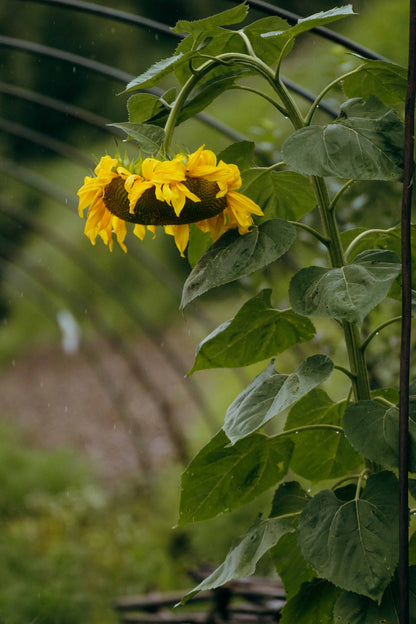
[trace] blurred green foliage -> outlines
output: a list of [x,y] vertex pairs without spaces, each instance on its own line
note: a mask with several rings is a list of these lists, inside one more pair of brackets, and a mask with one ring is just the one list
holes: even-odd
[[[225,555],[231,536],[244,530],[247,512],[219,517],[213,531],[213,524],[170,530],[177,518],[178,468],[171,467],[156,478],[156,485],[153,493],[138,491],[132,483],[119,484],[117,490],[110,491],[100,484],[90,467],[73,452],[67,450],[43,451],[33,450],[25,439],[3,424],[0,429],[0,515],[2,527],[0,538],[0,610],[2,618],[7,624],[26,624],[39,621],[43,624],[77,624],[88,621],[92,624],[111,624],[117,621],[111,602],[118,596],[156,590],[183,589],[191,585],[185,571],[209,561],[213,548],[220,557]],[[249,512],[254,519],[257,510],[254,506]]]

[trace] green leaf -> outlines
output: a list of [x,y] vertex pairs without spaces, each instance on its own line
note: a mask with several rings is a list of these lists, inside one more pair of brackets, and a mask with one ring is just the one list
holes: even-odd
[[398,558],[398,482],[393,473],[385,471],[370,476],[365,487],[357,498],[347,501],[339,500],[331,490],[320,491],[310,502],[300,516],[298,528],[300,549],[307,562],[317,571],[318,575],[346,590],[362,594],[379,602],[395,570]]
[[[233,163],[238,167],[241,173],[253,166],[254,162],[255,144],[251,141],[240,141],[230,145],[218,154],[218,161],[222,160],[226,163]],[[244,193],[241,188],[239,192]]]
[[311,498],[303,489],[297,481],[289,481],[281,484],[276,491],[272,503],[272,508],[270,513],[270,517],[277,517],[284,516],[288,514],[295,514],[300,513],[311,499]]
[[[399,585],[396,578],[387,588],[379,606],[367,597],[349,592],[344,592],[337,601],[334,610],[334,621],[338,624],[400,624],[399,611]],[[416,624],[416,567],[409,567],[409,606],[410,624]]]
[[[262,60],[269,65],[273,64],[280,56],[287,42],[287,38],[280,35],[290,30],[287,22],[281,18],[274,16],[260,19],[252,23],[243,29],[249,39],[256,54]],[[284,50],[285,55],[289,53],[293,45],[291,42]],[[278,37],[272,34],[278,32]]]
[[390,62],[377,60],[365,60],[357,72],[352,75],[345,78],[342,83],[345,94],[350,98],[361,97],[366,100],[372,95],[376,97],[387,106],[395,106],[399,103],[405,101],[407,80],[407,69],[401,66]]
[[289,291],[289,296],[292,307],[295,311],[306,316],[317,316],[333,318],[350,322],[361,322],[370,311],[387,296],[391,286],[401,270],[399,258],[394,253],[389,251],[369,250],[360,254],[355,258],[354,263],[339,268],[329,269],[314,266],[301,269],[291,280]]
[[409,563],[411,566],[416,565],[416,533],[413,533],[413,534],[410,539],[409,544]]
[[248,576],[254,573],[257,563],[263,555],[273,547],[284,534],[295,531],[292,524],[286,520],[276,519],[269,519],[267,520],[257,520],[247,533],[239,539],[235,546],[230,550],[224,562],[209,576],[183,598],[182,603],[183,604],[199,591],[211,589],[218,587],[233,579]]
[[190,224],[190,235],[189,242],[187,250],[187,259],[192,269],[201,258],[213,244],[212,238],[209,232],[203,232],[194,224]]
[[[386,229],[375,229],[367,230],[360,228],[353,230],[346,231],[345,233],[353,236],[352,240],[354,243],[350,256],[352,259],[361,252],[370,249],[376,249],[389,250],[395,252],[399,257],[401,250],[401,227],[398,223],[396,226]],[[416,251],[413,251],[413,247],[416,246],[416,224],[411,224],[411,241],[413,254],[411,255],[416,257]],[[344,242],[344,232],[341,236]]]
[[248,234],[240,236],[235,229],[226,232],[208,251],[200,260],[189,275],[184,285],[181,304],[181,309],[189,304],[193,299],[218,286],[226,284],[265,267],[283,255],[292,245],[296,237],[295,227],[286,221],[275,219],[253,228]]
[[[288,600],[292,598],[299,590],[302,584],[312,580],[316,575],[312,568],[307,564],[300,551],[297,541],[297,535],[294,533],[288,533],[281,538],[275,547],[271,549],[270,554],[277,572],[283,583],[285,588],[285,593]],[[312,623],[317,623],[321,620],[312,620]]]
[[[353,10],[352,5],[348,4],[348,5],[317,13],[307,17],[299,19],[296,25],[288,29],[284,34],[286,36],[292,38],[310,30],[355,14]],[[269,37],[279,33],[266,33],[263,37]]]
[[[362,458],[351,446],[343,433],[333,430],[300,431],[293,439],[295,443],[295,449],[291,462],[291,469],[299,475],[313,482],[340,477],[355,469],[362,464]],[[346,405],[345,401],[334,403],[322,389],[314,389],[303,398],[291,409],[285,426],[286,430],[314,424],[322,424],[341,425],[343,413]]]
[[117,123],[109,124],[123,130],[128,136],[128,138],[135,140],[138,144],[142,152],[149,154],[156,154],[159,150],[165,139],[165,134],[163,129],[157,126],[141,123],[134,123],[127,122],[123,123]]
[[416,479],[412,478],[409,478],[408,481],[409,493],[412,497],[412,498],[416,499]]
[[299,592],[289,600],[282,611],[281,624],[334,624],[333,613],[334,606],[340,594],[340,590],[329,583],[321,579],[315,579],[310,582],[302,585]]
[[[219,96],[226,91],[232,88],[236,80],[242,76],[246,75],[246,70],[239,71],[235,69],[232,71],[226,66],[219,66],[212,71],[204,78],[199,81],[197,87],[193,91],[180,113],[177,124],[178,125],[191,118],[204,109],[210,104]],[[188,65],[182,70],[188,72]]]
[[281,414],[327,378],[333,370],[333,363],[327,356],[321,355],[309,356],[291,375],[284,375],[277,373],[272,362],[245,388],[229,407],[226,413],[224,425],[224,430],[232,443],[254,432],[274,417]]
[[190,52],[186,54],[179,52],[178,54],[158,61],[142,74],[137,77],[128,83],[124,92],[151,87],[157,84],[167,75],[174,71],[178,66],[188,62],[191,57],[193,56],[194,52]]
[[373,97],[367,102],[360,98],[349,100],[341,106],[341,115],[336,121],[325,126],[312,125],[296,131],[283,144],[283,156],[286,163],[296,171],[303,174],[323,176],[335,176],[346,179],[367,180],[387,180],[400,179],[402,175],[403,149],[403,125],[395,113]]
[[[373,401],[359,401],[349,405],[344,414],[344,430],[347,437],[354,448],[365,457],[370,460],[397,469],[399,465],[399,410],[396,406],[390,408]],[[409,460],[411,472],[416,472],[416,399],[410,399],[409,414]]]
[[297,173],[288,171],[272,171],[267,168],[256,167],[245,171],[242,176],[243,184],[240,192],[249,197],[258,204],[269,218],[282,218],[290,220],[298,220],[315,208],[316,200],[310,181],[305,177]]
[[229,446],[229,441],[224,432],[220,431],[196,456],[182,476],[182,493],[180,507],[179,525],[204,520],[223,512],[230,511],[252,500],[281,480],[287,472],[293,446],[292,442],[285,438],[279,439],[269,438],[263,435],[255,434],[242,440],[233,446]]
[[185,33],[189,33],[195,36],[210,30],[216,27],[235,24],[243,21],[247,15],[248,9],[246,2],[244,2],[232,8],[209,17],[193,21],[179,20],[172,29],[173,32],[178,34]]
[[140,123],[145,122],[161,112],[166,110],[165,106],[158,97],[147,93],[140,93],[132,96],[127,100],[127,105],[129,116],[129,122],[134,123]]
[[280,311],[271,308],[271,289],[265,289],[246,303],[242,307],[235,317],[219,326],[205,339],[198,346],[194,365],[189,374],[197,370],[220,367],[236,367],[245,366],[271,357],[278,354],[295,345],[312,339],[315,334],[315,329],[312,323],[306,318],[296,314],[291,310]]
[[[179,65],[175,71],[175,75],[180,84],[184,84],[191,76],[193,71],[197,69],[207,61],[206,56],[213,57],[226,52],[232,52],[245,53],[246,49],[244,41],[236,31],[219,28],[204,32],[198,36],[198,45],[196,51],[195,37],[190,35],[181,41],[176,48],[176,54],[193,54],[191,67],[189,63]],[[250,75],[254,71],[250,68],[241,68],[237,77],[235,66],[230,71],[230,67],[226,65],[218,65],[211,68],[209,72],[197,82],[200,90],[204,88],[204,85],[210,83],[217,78],[222,79],[227,76],[231,79],[232,77],[236,78],[242,75]]]
[[[401,251],[401,226],[399,224],[391,228],[384,230],[380,229],[362,230],[361,228],[354,230],[350,234],[355,234],[352,239],[354,241],[354,245],[349,256],[351,260],[359,253],[365,250],[372,249],[377,249],[390,250],[394,252],[400,257]],[[412,264],[416,267],[416,224],[411,224],[411,252]],[[391,292],[388,295],[401,300],[401,289],[397,287],[397,291]],[[416,290],[416,272],[412,277],[412,288]],[[343,242],[348,238],[341,235]],[[364,236],[364,230],[366,233]]]

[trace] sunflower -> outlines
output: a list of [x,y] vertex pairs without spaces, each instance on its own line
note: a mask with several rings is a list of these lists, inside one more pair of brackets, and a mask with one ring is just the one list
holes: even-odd
[[214,242],[228,229],[237,227],[241,235],[247,233],[253,224],[252,214],[263,215],[262,211],[252,200],[236,191],[242,183],[238,166],[218,161],[214,153],[201,147],[192,154],[179,154],[171,160],[162,160],[147,158],[138,165],[127,168],[118,159],[104,156],[94,171],[96,177],[86,177],[83,185],[78,192],[80,217],[89,205],[85,233],[94,245],[97,235],[112,249],[112,232],[116,235],[117,241],[125,252],[126,221],[134,223],[134,234],[143,240],[147,228],[155,235],[157,225],[162,225],[166,233],[173,236],[177,247],[183,257],[189,238],[190,224],[194,223],[204,232],[209,232]]

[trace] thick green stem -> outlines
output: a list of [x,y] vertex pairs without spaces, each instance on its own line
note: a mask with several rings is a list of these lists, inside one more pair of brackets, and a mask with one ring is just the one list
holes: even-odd
[[345,74],[338,77],[324,88],[317,97],[311,106],[305,120],[306,125],[310,125],[313,115],[320,103],[324,96],[335,86],[341,82],[345,79],[357,73],[362,69],[363,65],[356,68]]
[[[343,249],[335,216],[324,179],[314,175],[311,179],[314,189],[322,222],[324,226],[325,236],[328,240],[327,246],[332,268],[341,268],[344,264]],[[370,390],[367,367],[365,361],[364,354],[360,346],[361,342],[357,324],[344,321],[342,324],[353,381],[354,393],[357,400],[368,400],[370,396]],[[276,88],[288,113],[293,126],[298,129],[305,125],[291,97],[281,83],[277,81]]]
[[[354,377],[353,382],[355,396],[357,400],[368,400],[370,397],[370,389],[367,368],[363,352],[361,348],[361,342],[358,329],[357,324],[343,321],[342,325],[344,333],[347,351],[350,364],[350,370]],[[317,199],[321,218],[323,222],[327,237],[329,238],[328,249],[332,267],[337,268],[341,267],[345,264],[343,253],[338,227],[335,218],[334,212],[331,208],[331,204],[325,182],[322,178],[314,176],[312,181]]]

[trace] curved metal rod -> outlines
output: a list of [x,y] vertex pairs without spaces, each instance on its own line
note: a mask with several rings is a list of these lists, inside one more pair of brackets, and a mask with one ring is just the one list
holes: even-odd
[[[32,258],[29,267],[21,257],[19,267],[30,275],[36,273],[36,279],[44,285],[47,290],[53,290],[59,297],[71,302],[71,306],[80,316],[84,316],[87,308],[89,319],[93,326],[99,330],[100,334],[114,351],[121,353],[131,373],[151,396],[157,406],[166,426],[178,457],[183,463],[187,463],[188,457],[187,443],[177,422],[170,404],[161,394],[159,385],[155,383],[148,374],[146,369],[137,358],[128,341],[121,339],[119,334],[113,330],[91,306],[89,301],[80,296],[78,292],[69,289],[68,284],[60,282],[55,274],[43,267]],[[8,248],[11,253],[13,247],[8,239],[0,231],[0,236],[3,240],[0,249],[0,256],[9,261]]]
[[85,109],[50,97],[34,91],[20,87],[20,86],[0,81],[0,92],[7,95],[30,102],[78,119],[90,125],[95,126],[107,132],[121,137],[125,137],[125,133],[121,130],[113,126],[109,126],[110,120],[100,116]]
[[[30,0],[42,4],[46,4],[58,7],[67,8],[90,13],[99,16],[139,26],[144,26],[173,37],[181,38],[183,35],[172,32],[169,26],[158,21],[152,20],[130,13],[79,0]],[[357,53],[366,58],[378,60],[388,60],[388,59],[342,35],[325,27],[318,27],[310,31],[321,37],[335,42],[352,51]],[[254,8],[267,13],[281,17],[291,24],[297,23],[302,16],[271,4],[263,0],[246,0],[248,5]],[[240,3],[240,0],[232,0],[233,2]]]
[[[325,27],[320,26],[309,31],[323,38],[334,42],[366,58],[377,60],[390,61],[387,58],[362,45],[358,44],[354,41],[340,34]],[[272,15],[280,16],[291,24],[296,24],[302,16],[278,7],[262,0],[246,0],[248,5]],[[239,2],[239,0],[230,0],[234,2]]]
[[[107,394],[113,411],[119,418],[126,429],[133,432],[132,441],[137,465],[145,478],[142,485],[147,486],[151,467],[151,458],[148,452],[148,448],[144,441],[144,436],[140,425],[132,414],[124,394],[114,384],[113,377],[102,364],[102,352],[98,350],[94,351],[85,341],[81,341],[79,350],[85,358],[92,373],[97,379],[104,393]],[[29,299],[44,315],[52,325],[56,325],[56,319],[57,305],[52,312],[50,298],[46,299],[41,292],[42,285],[37,281],[34,272],[29,277],[17,264],[8,258],[0,258],[0,265],[17,267],[24,275],[27,280],[28,276],[36,286],[37,290],[25,285],[25,300]],[[16,290],[18,287],[13,285]]]
[[36,54],[57,59],[76,65],[83,67],[91,71],[122,82],[130,82],[134,77],[133,75],[113,67],[89,58],[85,58],[79,55],[33,42],[17,38],[0,35],[0,45],[6,47],[19,50],[33,54]]
[[[130,318],[134,325],[140,324],[148,337],[176,375],[183,381],[183,373],[187,370],[187,366],[173,349],[169,345],[155,326],[133,305],[120,288],[118,283],[107,273],[101,270],[96,264],[91,261],[89,256],[72,245],[68,241],[46,226],[42,226],[46,239],[54,240],[57,248],[64,253],[100,286],[104,292],[116,294],[115,299],[125,314]],[[0,158],[0,171],[6,171],[14,178],[29,184],[39,178],[36,188],[47,195],[54,186],[49,183],[42,185],[42,178],[20,166],[14,165],[8,168],[4,167],[4,161]],[[216,424],[200,390],[193,380],[189,379],[185,389],[198,407],[208,427],[212,430],[216,429]],[[69,208],[76,210],[76,202],[61,195],[59,189],[52,196]],[[26,221],[25,226],[34,230],[38,227],[33,221],[29,226]],[[10,218],[17,220],[16,214],[10,214]],[[31,176],[25,175],[27,171]],[[165,347],[160,347],[163,342]]]
[[[0,34],[0,45],[21,50],[29,53],[42,55],[61,60],[84,67],[99,74],[124,82],[130,82],[135,77],[111,66],[54,48],[19,39],[2,36]],[[250,140],[245,135],[231,128],[224,123],[203,112],[195,114],[196,119],[236,142]],[[314,94],[286,78],[281,79],[287,87],[308,101],[314,102],[316,97]],[[320,109],[326,112],[332,117],[336,117],[338,113],[333,109],[323,100],[320,105]],[[163,90],[158,88],[154,88],[141,90],[159,97],[163,94]]]
[[80,0],[30,0],[40,4],[51,5],[57,7],[72,9],[76,10],[80,12],[89,13],[101,17],[105,17],[117,21],[144,27],[177,38],[182,36],[172,32],[169,26],[158,21],[140,16],[116,9]]
[[[124,83],[129,82],[135,78],[135,76],[108,65],[71,53],[33,42],[26,41],[21,39],[0,35],[0,46],[8,47],[12,49],[16,49],[33,54],[37,54],[60,60],[83,67],[89,70]],[[195,118],[219,132],[234,141],[240,141],[247,140],[247,137],[223,123],[213,118],[207,114],[202,112],[196,114]],[[163,90],[159,88],[143,89],[142,92],[150,93],[159,96],[163,94]]]
[[74,161],[81,166],[90,168],[94,166],[93,160],[82,152],[70,145],[61,141],[55,139],[49,136],[17,123],[0,117],[0,130],[31,142],[48,149],[64,157]]

